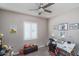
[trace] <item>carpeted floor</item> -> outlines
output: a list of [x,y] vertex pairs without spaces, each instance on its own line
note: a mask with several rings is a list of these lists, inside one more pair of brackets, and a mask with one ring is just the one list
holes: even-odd
[[41,47],[43,48],[39,48],[38,51],[27,54],[27,56],[50,56],[48,51],[48,47]]

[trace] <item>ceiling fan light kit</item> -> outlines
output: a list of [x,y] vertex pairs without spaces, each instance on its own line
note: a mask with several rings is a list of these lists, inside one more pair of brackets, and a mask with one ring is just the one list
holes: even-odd
[[41,15],[43,12],[52,13],[52,11],[45,9],[52,5],[56,3],[49,3],[43,6],[44,3],[40,3],[37,9],[33,9],[38,11],[38,15]]

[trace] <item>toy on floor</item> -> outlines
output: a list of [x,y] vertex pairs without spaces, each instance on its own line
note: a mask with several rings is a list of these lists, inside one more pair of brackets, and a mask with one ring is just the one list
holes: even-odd
[[38,50],[38,46],[33,44],[34,45],[29,44],[25,44],[23,48],[21,50],[20,48],[19,55],[25,55],[33,52]]

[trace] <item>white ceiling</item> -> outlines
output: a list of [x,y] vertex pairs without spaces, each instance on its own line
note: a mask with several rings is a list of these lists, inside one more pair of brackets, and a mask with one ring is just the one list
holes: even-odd
[[29,9],[34,9],[38,8],[39,4],[37,3],[0,3],[0,8],[12,11],[14,11],[27,14],[31,15],[45,18],[49,18],[63,13],[68,11],[74,8],[75,8],[79,7],[79,3],[56,3],[53,5],[47,8],[48,9],[52,11],[52,13],[51,14],[45,13],[43,13],[43,14],[39,16],[38,13],[38,11],[29,11]]

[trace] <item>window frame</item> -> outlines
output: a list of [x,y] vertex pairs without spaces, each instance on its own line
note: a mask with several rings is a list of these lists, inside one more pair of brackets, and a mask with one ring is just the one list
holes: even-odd
[[[24,31],[24,37],[23,35],[24,40],[34,40],[38,38],[38,26],[37,22],[31,22],[27,21],[25,22],[24,23],[24,29],[23,27]],[[30,38],[25,38],[25,24],[26,24],[29,23],[31,28],[30,32],[31,32]],[[32,29],[33,23],[36,24],[36,38],[33,38],[32,33],[33,35]]]

